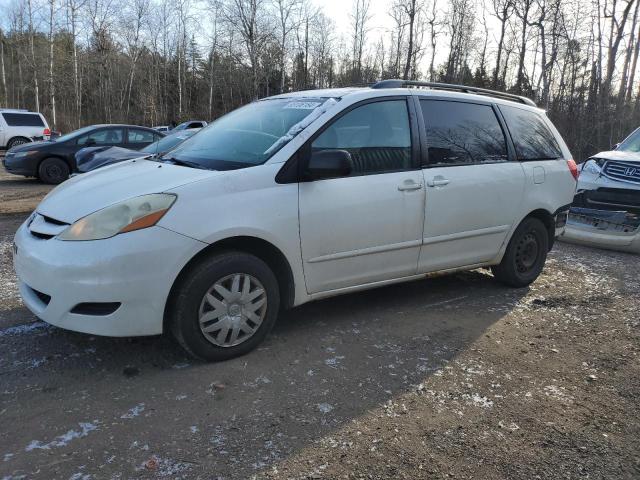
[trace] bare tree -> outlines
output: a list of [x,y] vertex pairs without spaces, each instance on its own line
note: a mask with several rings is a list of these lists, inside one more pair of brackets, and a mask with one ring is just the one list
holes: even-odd
[[507,24],[514,9],[514,0],[492,0],[492,4],[493,8],[492,13],[500,21],[500,31],[497,49],[495,68],[494,67],[492,84],[494,88],[498,88],[498,78],[500,70]]
[[8,97],[6,75],[5,63],[4,42],[4,37],[2,29],[0,27],[0,76],[2,81],[3,89],[3,93],[2,100],[5,104],[8,103]]
[[252,75],[253,97],[257,99],[259,88],[259,52],[269,34],[264,23],[260,24],[264,19],[264,0],[232,0],[225,10],[225,18],[237,31],[242,37],[249,60]]
[[355,83],[361,83],[363,78],[362,71],[362,67],[363,53],[366,41],[368,30],[368,24],[371,19],[369,11],[370,5],[370,0],[354,0],[353,8],[351,15],[353,32],[352,43],[352,70],[355,77],[351,77]]
[[286,83],[286,75],[287,43],[290,33],[300,25],[295,20],[296,11],[300,9],[301,5],[301,0],[274,0],[277,12],[280,41],[281,58],[280,63],[280,92],[284,92]]
[[33,19],[33,9],[32,0],[27,0],[28,10],[29,32],[29,39],[31,58],[31,66],[33,74],[34,94],[34,98],[35,108],[38,113],[40,111],[39,96],[39,91],[37,73],[37,66],[35,52],[34,41],[35,33]]

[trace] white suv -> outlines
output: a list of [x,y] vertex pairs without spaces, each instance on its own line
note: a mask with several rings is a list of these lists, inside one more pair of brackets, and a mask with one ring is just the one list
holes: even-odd
[[556,236],[561,232],[575,189],[576,167],[565,144],[545,114],[526,99],[484,89],[399,81],[383,81],[369,88],[319,90],[285,94],[257,101],[222,117],[162,157],[131,160],[70,179],[51,192],[16,233],[14,262],[24,302],[38,317],[60,327],[99,335],[120,336],[151,335],[170,330],[191,355],[218,361],[248,352],[264,339],[281,310],[321,298],[423,277],[430,272],[491,267],[497,279],[511,286],[523,287],[538,278]]
[[7,109],[0,109],[0,149],[4,148],[9,149],[15,146],[33,141],[34,138],[48,140],[51,133],[47,122],[42,114],[25,110]]

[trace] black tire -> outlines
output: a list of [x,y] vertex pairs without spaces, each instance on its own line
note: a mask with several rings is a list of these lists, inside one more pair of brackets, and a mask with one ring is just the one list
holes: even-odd
[[[168,311],[168,319],[170,330],[177,341],[188,353],[197,358],[209,361],[220,361],[229,359],[248,353],[263,341],[275,323],[279,312],[280,298],[278,282],[274,274],[267,264],[257,257],[243,252],[228,251],[213,255],[204,259],[188,271],[175,288]],[[199,319],[205,300],[205,295],[211,292],[215,283],[230,277],[232,281],[235,275],[249,276],[258,281],[263,291],[266,297],[266,308],[262,321],[253,334],[248,336],[238,344],[227,346],[221,346],[213,343],[216,339],[207,337],[201,328]],[[236,317],[232,317],[231,306],[224,299],[228,322],[241,322],[246,321],[243,313],[235,313]],[[232,339],[233,333],[225,334],[224,339]],[[244,307],[239,308],[244,312]]]
[[70,172],[69,166],[64,160],[57,158],[47,158],[41,162],[38,168],[38,178],[45,183],[50,184],[58,184],[68,179]]
[[10,149],[16,146],[31,142],[30,141],[30,140],[26,138],[22,137],[15,137],[17,138],[13,138],[8,142],[7,147],[7,149]]
[[529,285],[536,280],[542,271],[546,260],[549,242],[548,232],[544,224],[538,218],[528,217],[523,220],[514,233],[508,245],[500,265],[492,266],[492,271],[495,278],[502,283],[512,287],[521,288]]

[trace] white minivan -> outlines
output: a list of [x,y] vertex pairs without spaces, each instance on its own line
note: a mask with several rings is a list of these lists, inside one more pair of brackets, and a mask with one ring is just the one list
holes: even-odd
[[262,99],[225,115],[164,156],[135,159],[72,178],[51,191],[15,234],[14,262],[24,303],[42,320],[67,329],[107,336],[155,335],[170,330],[182,346],[194,356],[210,360],[227,359],[250,351],[266,337],[280,311],[316,299],[423,277],[431,272],[490,267],[498,281],[520,288],[537,279],[556,236],[561,234],[575,189],[577,172],[568,148],[545,114],[526,98],[471,87],[392,80],[369,87],[305,91]]
[[4,109],[0,108],[0,149],[10,149],[18,145],[34,141],[34,139],[41,140],[49,140],[51,133],[49,126],[44,116],[40,113],[25,110],[11,109]]

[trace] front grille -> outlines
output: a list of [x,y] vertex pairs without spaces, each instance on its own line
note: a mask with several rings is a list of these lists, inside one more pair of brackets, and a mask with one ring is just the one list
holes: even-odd
[[617,180],[625,181],[640,184],[640,162],[607,161],[602,172],[608,177]]
[[33,236],[40,239],[49,239],[54,237],[66,229],[69,225],[69,224],[53,218],[37,213],[33,217],[28,225],[28,229]]
[[583,206],[591,208],[597,208],[611,210],[626,210],[634,212],[640,211],[640,190],[623,189],[613,188],[599,188],[595,190],[587,190],[582,193],[583,205],[578,202],[574,202],[574,206]]

